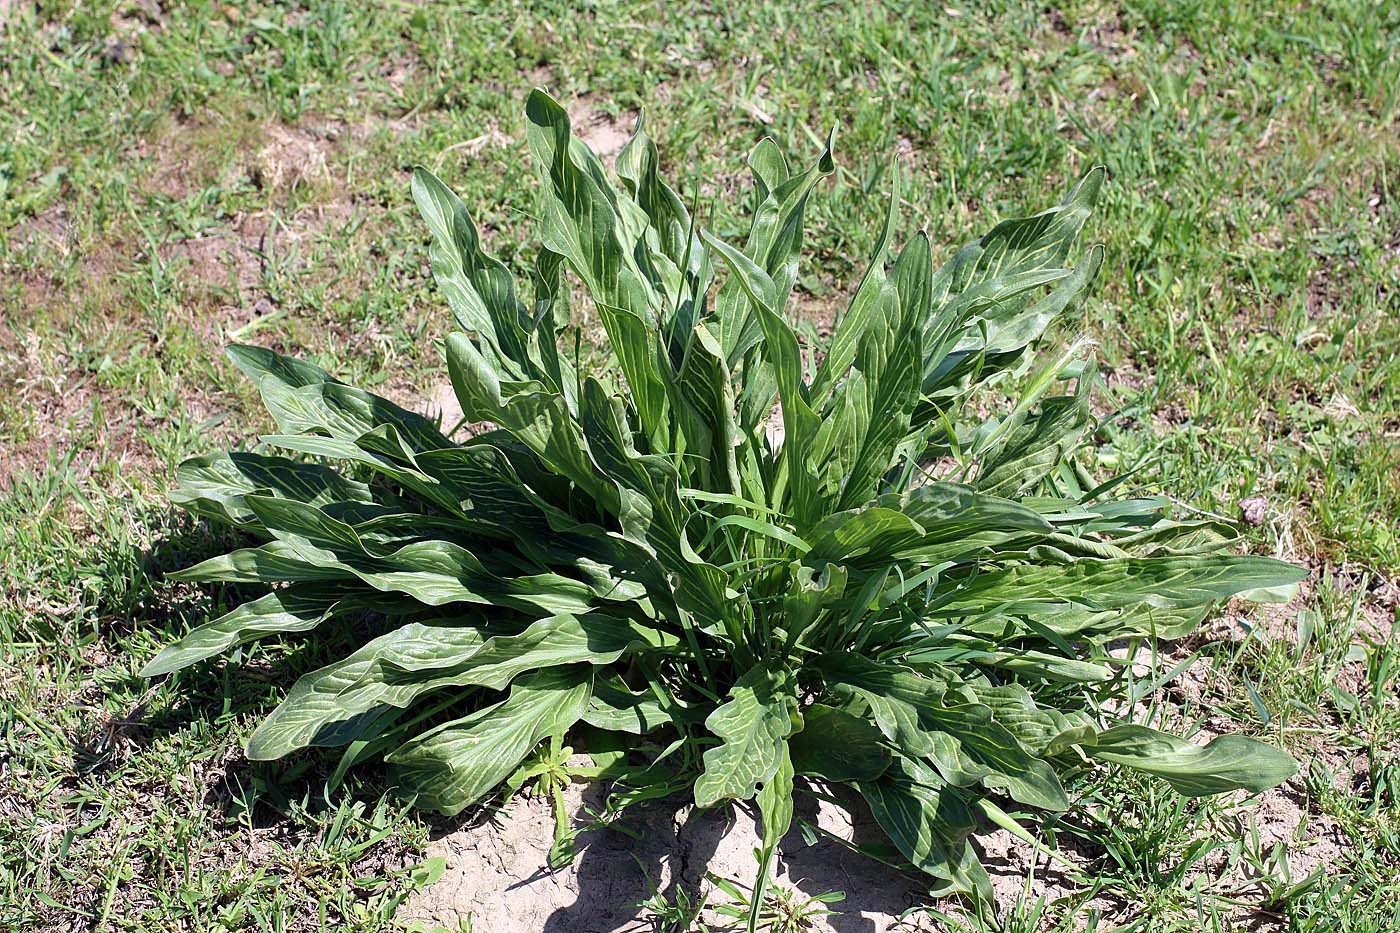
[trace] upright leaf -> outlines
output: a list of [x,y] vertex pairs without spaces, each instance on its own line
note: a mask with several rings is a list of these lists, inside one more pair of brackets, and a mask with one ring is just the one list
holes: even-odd
[[612,349],[628,381],[644,432],[658,441],[667,439],[665,388],[659,367],[661,297],[635,263],[633,249],[646,226],[645,214],[632,202],[619,198],[594,155],[572,135],[569,119],[562,107],[541,90],[531,93],[526,109],[530,147],[546,183],[540,205],[541,233],[546,246],[563,257],[586,284],[606,329]]
[[694,792],[697,806],[709,807],[724,799],[748,799],[754,796],[757,786],[773,779],[786,755],[785,740],[792,734],[798,717],[797,704],[791,673],[781,668],[760,664],[744,674],[729,692],[730,699],[715,710],[705,722],[706,727],[721,743],[705,752],[703,773],[696,780]]

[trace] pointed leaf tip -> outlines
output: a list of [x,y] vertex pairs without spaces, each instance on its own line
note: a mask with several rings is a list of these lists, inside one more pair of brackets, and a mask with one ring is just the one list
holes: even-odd
[[819,170],[823,173],[831,173],[834,169],[834,141],[836,133],[836,128],[834,124],[828,134],[826,142],[822,152],[819,158]]
[[1096,206],[1097,200],[1106,177],[1106,167],[1102,165],[1095,165],[1078,181],[1066,199],[1067,203],[1082,199],[1088,202],[1090,208]]
[[566,111],[549,93],[540,88],[535,88],[530,94],[526,104],[526,116],[529,121],[538,125],[548,125],[556,123],[561,119],[567,128],[570,124]]

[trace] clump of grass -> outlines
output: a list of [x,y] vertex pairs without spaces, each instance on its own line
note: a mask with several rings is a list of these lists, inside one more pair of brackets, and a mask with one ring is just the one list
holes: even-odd
[[[412,192],[433,235],[431,266],[459,327],[445,342],[448,368],[466,419],[495,426],[457,442],[432,421],[337,380],[312,364],[246,345],[229,350],[280,425],[258,452],[206,455],[183,464],[175,501],[261,541],[182,571],[182,580],[271,584],[271,590],[168,646],[144,671],[164,675],[267,634],[304,634],[337,618],[370,614],[390,624],[349,656],[300,679],[247,743],[250,758],[275,759],[312,746],[344,747],[343,768],[382,754],[404,795],[449,815],[542,772],[533,752],[572,733],[636,799],[688,790],[701,807],[754,799],[762,816],[761,872],[749,903],[762,905],[772,857],[804,782],[853,785],[907,861],[937,879],[933,891],[990,900],[990,883],[969,842],[979,815],[1009,823],[997,800],[1051,813],[1071,806],[1061,778],[1102,761],[1145,771],[1190,796],[1273,786],[1296,770],[1286,754],[1244,737],[1224,736],[1203,747],[1139,725],[1106,723],[1092,713],[1122,667],[1103,647],[1117,638],[1180,635],[1198,623],[1214,600],[1298,580],[1291,565],[1231,554],[1232,530],[1214,521],[1174,521],[1158,499],[1114,499],[1075,459],[1089,432],[1093,371],[1078,344],[1037,365],[1036,345],[1051,324],[1077,307],[1101,268],[1101,249],[1071,255],[1103,180],[1092,170],[1056,209],[999,224],[935,271],[929,239],[918,233],[894,251],[896,190],[867,271],[827,344],[804,348],[789,317],[809,197],[833,167],[830,142],[813,165],[793,171],[770,141],[752,151],[754,219],[741,247],[706,231],[658,173],[658,153],[639,123],[611,178],[554,100],[537,90],[527,104],[530,147],[540,176],[539,245],[527,298],[504,264],[486,255],[465,206],[434,175],[418,170]],[[610,343],[602,371],[584,375],[567,340],[573,280],[587,290]],[[1015,376],[1023,387],[1005,413],[981,417],[968,399]]]

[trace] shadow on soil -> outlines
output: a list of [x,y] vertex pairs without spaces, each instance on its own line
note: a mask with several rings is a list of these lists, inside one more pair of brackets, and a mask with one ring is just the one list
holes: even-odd
[[[401,918],[451,928],[469,918],[476,933],[539,930],[549,933],[618,933],[668,928],[641,906],[654,897],[674,906],[683,893],[693,905],[700,891],[711,890],[711,904],[724,899],[707,877],[709,873],[750,889],[757,873],[754,851],[762,832],[746,810],[695,811],[682,793],[670,799],[636,804],[615,826],[583,834],[575,863],[552,873],[545,867],[554,817],[546,801],[518,799],[490,819],[444,825],[435,836],[432,852],[445,857],[448,871],[438,883],[410,899]],[[780,846],[776,883],[787,892],[786,903],[810,910],[824,906],[809,899],[832,892],[844,892],[844,899],[825,906],[833,913],[800,927],[818,933],[878,933],[892,928],[900,913],[927,902],[927,882],[901,873],[825,838],[808,845],[800,826],[803,822],[829,827],[859,844],[889,844],[862,805],[854,801],[855,825],[836,825],[838,809],[798,795],[795,827]],[[606,788],[596,784],[569,790],[571,809],[600,810],[605,802]],[[711,929],[739,929],[743,926],[707,910],[703,918]]]
[[[268,591],[266,586],[191,584],[170,580],[170,573],[252,542],[243,536],[167,509],[145,517],[153,537],[146,548],[116,548],[95,560],[92,572],[96,585],[92,604],[101,653],[92,668],[92,688],[108,699],[106,718],[70,737],[76,772],[97,775],[112,766],[125,746],[148,744],[152,738],[190,730],[216,732],[238,717],[268,713],[300,675],[330,662],[375,634],[373,621],[361,619],[336,620],[317,629],[314,635],[290,638],[280,647],[273,639],[194,664],[168,675],[148,679],[138,674],[141,665],[189,631]],[[254,823],[279,821],[288,802],[316,796],[335,762],[334,756],[313,753],[270,764],[247,761],[237,754],[220,764],[221,779],[207,789],[206,805],[253,811],[258,803],[266,803]],[[361,783],[371,793],[384,790],[382,777],[370,768]],[[117,707],[115,698],[134,698]]]
[[[680,795],[631,808],[618,829],[602,829],[583,834],[575,864],[554,873],[546,867],[554,814],[542,801],[517,801],[502,813],[476,809],[468,819],[441,822],[433,836],[449,853],[449,877],[419,894],[406,913],[471,916],[477,933],[537,929],[552,933],[649,929],[640,905],[658,892],[667,903],[710,887],[707,872],[751,887],[760,832],[748,811],[697,811]],[[285,647],[249,647],[239,656],[208,660],[149,682],[125,663],[94,671],[94,678],[107,695],[138,698],[106,722],[72,740],[81,773],[102,773],[122,744],[146,744],[153,736],[222,726],[235,717],[265,714],[299,676],[349,652],[374,634],[372,620],[318,628],[314,636],[289,639]],[[240,545],[240,536],[173,514],[162,515],[150,547],[105,554],[95,606],[105,651],[137,650],[145,654],[262,592],[266,588],[181,584],[166,575]],[[795,904],[831,892],[844,892],[844,899],[826,906],[834,912],[810,928],[838,933],[878,933],[903,912],[926,901],[927,884],[823,838],[809,845],[798,827],[781,844],[777,878]],[[206,788],[205,805],[250,813],[255,826],[281,823],[289,803],[318,797],[337,755],[312,753],[267,765],[232,755],[219,763],[220,778]],[[889,844],[861,802],[847,800],[856,818],[842,833],[858,844]],[[573,808],[603,809],[608,786],[598,783],[571,789]],[[829,817],[809,795],[798,795],[794,824],[826,825]],[[388,787],[382,770],[368,765],[360,770],[359,793],[378,793]]]

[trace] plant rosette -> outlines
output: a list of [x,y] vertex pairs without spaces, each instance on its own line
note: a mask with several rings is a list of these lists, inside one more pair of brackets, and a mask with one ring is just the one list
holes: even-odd
[[[745,242],[732,245],[702,227],[658,172],[658,153],[640,120],[611,177],[551,97],[536,90],[526,106],[529,145],[540,181],[539,239],[526,292],[503,263],[487,255],[464,204],[429,171],[416,171],[411,190],[432,235],[431,268],[458,325],[445,344],[448,372],[466,420],[493,426],[456,441],[438,423],[336,379],[312,364],[246,345],[229,348],[279,425],[253,452],[216,453],[182,463],[172,499],[196,514],[243,531],[249,544],[179,572],[184,581],[269,585],[266,593],[189,633],[145,666],[147,676],[171,673],[263,636],[302,636],[345,619],[372,619],[383,634],[296,682],[247,743],[250,759],[278,759],[310,747],[344,748],[339,771],[381,755],[402,794],[447,815],[530,780],[551,793],[570,772],[557,758],[565,737],[601,764],[588,775],[616,782],[615,805],[688,790],[701,807],[756,800],[763,831],[750,926],[756,923],[776,846],[793,821],[793,793],[844,783],[856,790],[907,862],[935,879],[931,892],[991,902],[990,882],[969,841],[981,817],[1019,829],[997,801],[1029,814],[1070,808],[1064,778],[1106,762],[1154,774],[1188,796],[1267,789],[1296,772],[1289,755],[1251,738],[1224,735],[1203,746],[1137,724],[1102,721],[1102,700],[1123,694],[1126,663],[1106,650],[1115,640],[1180,637],[1219,600],[1296,583],[1304,572],[1272,559],[1235,555],[1235,529],[1215,521],[1173,519],[1162,499],[1113,497],[1117,483],[1092,480],[1080,454],[1096,427],[1088,405],[1095,375],[1079,342],[1037,363],[1045,333],[1079,306],[1101,267],[1100,247],[1071,256],[1104,178],[1091,170],[1057,208],[999,224],[938,267],[922,232],[894,251],[898,181],[865,275],[824,346],[803,345],[791,309],[808,199],[833,166],[830,143],[811,166],[794,171],[771,139],[751,152],[753,216]],[[606,360],[584,375],[569,300],[575,285],[586,291],[607,337]],[[995,384],[1016,388],[1001,414],[982,416],[971,401]]]

